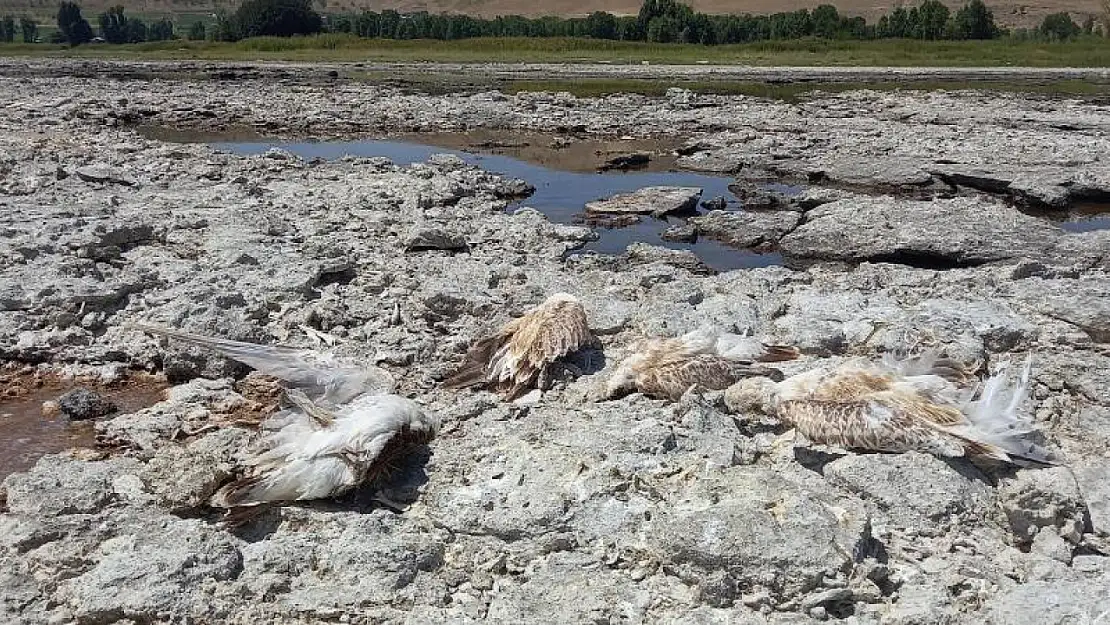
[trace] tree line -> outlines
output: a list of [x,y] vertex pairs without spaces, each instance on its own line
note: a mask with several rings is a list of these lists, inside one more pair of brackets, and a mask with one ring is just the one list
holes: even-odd
[[[871,25],[861,17],[844,16],[832,5],[768,15],[712,15],[698,12],[675,0],[644,0],[638,15],[622,17],[599,11],[581,18],[502,16],[491,19],[422,12],[404,14],[391,10],[322,16],[311,7],[311,0],[245,0],[233,14],[218,13],[213,23],[193,22],[184,34],[187,39],[233,41],[256,36],[288,36],[332,32],[346,33],[365,38],[457,40],[478,37],[585,37],[607,40],[692,43],[710,45],[811,38],[867,40],[889,38],[964,40],[991,39],[1009,35],[1064,41],[1084,33],[1093,34],[1099,31],[1092,16],[1081,27],[1065,12],[1050,15],[1033,31],[1008,31],[997,26],[992,12],[982,0],[970,0],[954,13],[939,0],[926,0],[912,8],[898,7]],[[162,19],[150,24],[125,14],[123,6],[115,6],[96,16],[100,39],[113,44],[168,40],[180,36],[170,19]],[[92,41],[97,36],[75,2],[65,0],[59,7],[54,41],[78,45]],[[17,30],[14,17],[0,18],[0,41],[13,42],[18,29],[24,42],[38,41],[36,22],[22,17]]]

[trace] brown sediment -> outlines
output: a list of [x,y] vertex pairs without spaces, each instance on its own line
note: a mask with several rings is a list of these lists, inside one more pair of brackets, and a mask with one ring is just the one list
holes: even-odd
[[55,372],[27,367],[8,366],[2,369],[0,375],[0,480],[12,473],[28,469],[43,455],[74,449],[79,456],[99,456],[96,446],[94,427],[91,421],[71,421],[59,412],[54,403],[58,397],[75,388],[84,387],[95,391],[116,405],[119,413],[134,412],[163,400],[167,385],[163,378],[144,374],[136,374],[109,384],[87,377],[66,377]]

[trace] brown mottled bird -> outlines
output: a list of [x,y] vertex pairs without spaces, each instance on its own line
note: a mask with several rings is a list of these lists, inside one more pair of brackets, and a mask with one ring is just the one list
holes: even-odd
[[585,311],[578,299],[565,293],[557,293],[519,317],[508,322],[492,335],[479,339],[469,350],[462,365],[442,384],[449,388],[457,388],[482,385],[499,392],[507,399],[515,399],[537,385],[542,386],[557,365],[566,366],[563,359],[597,342],[589,327]]
[[1029,386],[1030,364],[1028,360],[1018,381],[1012,384],[1005,366],[980,384],[970,385],[978,380],[965,368],[932,353],[901,361],[889,357],[880,364],[856,359],[834,367],[818,368],[777,382],[764,378],[749,378],[726,390],[725,403],[737,413],[757,409],[779,418],[810,442],[858,449],[889,452],[922,451],[945,457],[977,456],[1012,462],[1054,463],[1052,453],[1030,440],[1032,421],[1019,412]]
[[266,432],[260,441],[262,450],[247,461],[247,475],[221,488],[211,499],[211,505],[226,508],[240,508],[262,504],[333,497],[372,482],[393,468],[393,464],[414,446],[425,444],[435,437],[441,424],[438,416],[427,414],[413,400],[393,394],[393,381],[385,371],[339,360],[330,354],[278,346],[261,345],[197,335],[145,324],[130,324],[134,328],[204,346],[282,380],[287,385],[285,394],[292,406],[271,416],[261,425]]
[[800,352],[794,347],[767,344],[758,339],[724,332],[714,328],[702,328],[676,338],[647,338],[632,345],[630,355],[621,362],[606,383],[605,397],[614,398],[630,392],[638,391],[650,397],[677,400],[694,385],[709,390],[722,390],[745,377],[760,376],[781,380],[784,375],[775,368],[755,366],[753,362],[777,362],[796,359]]

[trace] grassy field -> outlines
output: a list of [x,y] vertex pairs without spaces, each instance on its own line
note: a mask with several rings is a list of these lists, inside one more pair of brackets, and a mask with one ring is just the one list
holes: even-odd
[[1064,43],[1005,40],[981,41],[924,41],[910,40],[842,41],[813,40],[764,42],[739,45],[711,46],[574,39],[489,38],[455,41],[362,39],[345,35],[329,34],[307,37],[285,38],[255,38],[234,43],[175,41],[117,46],[87,45],[72,49],[53,45],[0,44],[0,56],[44,56],[143,59],[277,60],[298,61],[414,61],[479,63],[502,62],[586,62],[625,63],[726,64],[802,66],[930,66],[934,67],[1007,66],[1049,67],[1110,67],[1110,39],[1086,38]]

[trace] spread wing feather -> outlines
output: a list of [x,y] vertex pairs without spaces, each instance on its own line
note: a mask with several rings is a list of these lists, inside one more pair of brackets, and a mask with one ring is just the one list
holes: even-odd
[[148,332],[169,337],[211,349],[228,358],[241,362],[263,373],[280,379],[295,387],[303,389],[311,397],[324,399],[333,404],[344,403],[363,393],[383,394],[393,391],[394,383],[388,372],[375,367],[364,367],[340,362],[330,355],[308,350],[279,346],[263,345],[198,335],[164,327],[135,323],[130,326]]
[[596,343],[583,308],[579,302],[564,294],[554,296],[521,317],[508,322],[493,335],[479,339],[468,351],[461,366],[443,382],[443,386],[456,388],[484,384],[506,393],[508,400],[517,397],[534,385],[542,372],[557,361]]
[[428,442],[439,430],[439,419],[424,413],[413,401],[394,395],[374,395],[361,398],[344,409],[328,427],[322,428],[300,413],[285,414],[282,420],[268,426],[279,426],[262,440],[264,451],[247,461],[252,470],[248,475],[221,488],[212,498],[212,504],[219,507],[237,507],[272,502],[326,498],[340,494],[366,481],[385,457],[391,446],[399,442]]
[[913,414],[897,406],[874,399],[869,401],[827,401],[815,400],[782,402],[779,411],[780,417],[792,425],[809,440],[824,444],[832,444],[840,447],[892,452],[902,452],[912,450],[925,451],[945,456],[964,456],[963,447],[955,438],[928,426]]

